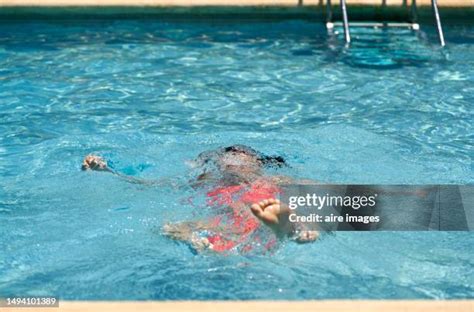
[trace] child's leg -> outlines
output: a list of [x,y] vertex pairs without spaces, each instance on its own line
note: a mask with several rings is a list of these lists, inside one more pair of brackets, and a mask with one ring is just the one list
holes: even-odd
[[191,222],[185,222],[173,224],[166,224],[163,228],[163,234],[175,240],[182,241],[190,244],[194,249],[198,251],[202,251],[206,249],[211,249],[211,245],[209,241],[206,237],[202,237],[198,235],[199,232],[209,230],[209,226],[203,222],[199,221]]
[[163,226],[163,233],[171,238],[176,240],[187,241],[191,238],[193,232],[201,230],[207,230],[208,228],[204,222],[196,221],[191,221],[187,222],[182,222],[173,224],[169,223]]

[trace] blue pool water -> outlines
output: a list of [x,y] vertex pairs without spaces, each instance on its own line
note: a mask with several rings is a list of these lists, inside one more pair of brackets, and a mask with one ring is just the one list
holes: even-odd
[[279,173],[333,183],[395,183],[408,184],[439,183],[473,184],[474,25],[446,26],[447,49],[438,49],[434,29],[427,27],[420,36],[404,30],[353,30],[353,47],[345,48],[340,34],[328,36],[322,24],[304,21],[240,22],[104,21],[34,22],[2,22],[0,30],[0,296],[54,295],[64,299],[300,299],[341,298],[474,298],[474,234],[467,232],[340,232],[325,236],[315,244],[300,246],[285,241],[271,254],[196,255],[187,247],[160,236],[160,228],[164,223],[198,219],[206,209],[203,204],[189,205],[190,196],[198,204],[203,196],[196,191],[132,185],[109,174],[79,171],[82,158],[91,151],[107,157],[119,171],[144,178],[175,177],[185,181],[192,173],[185,163],[204,150],[237,143],[247,144],[264,152],[285,156],[291,166]]

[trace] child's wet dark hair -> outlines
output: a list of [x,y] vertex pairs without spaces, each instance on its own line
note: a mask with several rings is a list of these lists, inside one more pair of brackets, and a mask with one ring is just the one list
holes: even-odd
[[260,163],[262,167],[271,168],[277,168],[288,167],[286,160],[281,156],[273,156],[267,155],[256,150],[248,146],[237,144],[239,145],[234,145],[217,149],[215,150],[203,152],[197,156],[197,162],[202,165],[211,164],[209,163],[215,164],[219,158],[228,153],[241,153],[255,158]]

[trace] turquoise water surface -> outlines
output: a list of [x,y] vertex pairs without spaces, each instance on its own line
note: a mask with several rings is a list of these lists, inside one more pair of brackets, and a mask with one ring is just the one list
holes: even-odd
[[185,163],[202,151],[232,144],[247,144],[265,153],[283,155],[291,166],[278,173],[331,183],[416,184],[474,184],[473,156],[474,152],[474,25],[445,26],[447,49],[438,48],[434,28],[427,27],[418,35],[407,30],[353,29],[353,46],[345,48],[340,34],[329,36],[322,24],[307,21],[233,22],[126,20],[128,21],[27,21],[0,22],[0,296],[58,296],[63,299],[197,299],[474,298],[474,235],[469,232],[342,232],[324,236],[318,243],[303,246],[283,241],[272,254],[258,249],[249,254],[199,255],[161,235],[160,228],[164,223],[198,219],[208,212],[203,195],[197,190],[129,184],[109,174],[79,171],[83,156],[95,152],[107,158],[119,172],[149,179],[172,177],[183,182],[195,174]]

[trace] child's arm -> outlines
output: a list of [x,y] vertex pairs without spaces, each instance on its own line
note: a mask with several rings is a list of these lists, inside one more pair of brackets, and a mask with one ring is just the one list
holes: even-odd
[[129,183],[151,186],[162,186],[169,187],[178,188],[182,186],[177,179],[169,178],[164,178],[157,180],[147,180],[126,175],[116,171],[108,167],[106,161],[102,157],[93,155],[89,155],[84,158],[81,168],[84,171],[89,170],[109,172]]

